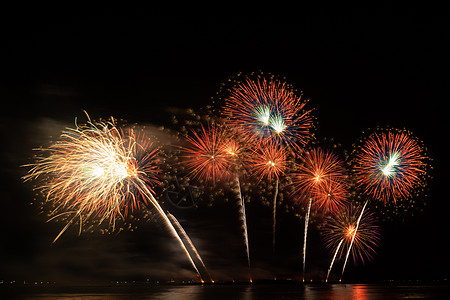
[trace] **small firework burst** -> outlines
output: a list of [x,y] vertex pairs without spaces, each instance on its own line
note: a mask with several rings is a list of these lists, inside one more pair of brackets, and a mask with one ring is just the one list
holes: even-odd
[[248,157],[249,153],[248,148],[242,140],[236,129],[226,125],[223,125],[223,129],[225,133],[226,138],[223,143],[223,149],[228,156],[231,163],[232,170],[235,174],[242,170],[242,165],[250,158]]
[[266,143],[262,143],[255,149],[253,149],[252,153],[249,158],[248,163],[251,173],[258,178],[258,182],[262,180],[263,177],[265,177],[270,181],[274,178],[278,179],[285,174],[287,159],[285,150],[278,143],[270,141]]
[[315,211],[321,211],[325,212],[336,211],[342,209],[346,205],[349,194],[348,192],[347,185],[344,181],[326,180],[314,190],[312,198],[314,199]]

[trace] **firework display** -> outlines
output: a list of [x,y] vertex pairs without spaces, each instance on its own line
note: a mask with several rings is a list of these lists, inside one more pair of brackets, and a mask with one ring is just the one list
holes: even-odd
[[[199,278],[203,282],[200,270],[213,282],[211,275],[193,242],[176,217],[163,208],[166,203],[185,210],[198,208],[207,198],[228,203],[228,198],[237,200],[239,224],[242,228],[250,281],[252,281],[249,234],[252,230],[253,217],[247,218],[246,210],[251,211],[253,202],[272,207],[272,257],[275,253],[277,203],[285,205],[287,213],[296,212],[296,216],[304,217],[302,259],[303,282],[306,276],[306,259],[308,231],[314,230],[316,224],[324,240],[324,246],[331,254],[331,261],[324,280],[328,281],[334,264],[343,262],[342,277],[349,259],[355,263],[373,260],[382,235],[379,215],[414,204],[424,187],[429,163],[423,144],[407,130],[379,129],[363,136],[345,160],[314,139],[312,110],[293,87],[278,77],[253,73],[247,76],[238,76],[220,95],[219,107],[208,106],[200,115],[189,109],[189,117],[174,117],[176,143],[161,156],[161,148],[136,128],[118,126],[116,120],[92,122],[89,117],[87,124],[64,130],[58,139],[47,147],[39,148],[34,162],[27,165],[28,173],[23,177],[24,181],[37,181],[38,190],[44,195],[43,205],[51,204],[50,220],[64,220],[65,225],[56,237],[55,242],[72,225],[78,222],[81,230],[83,224],[92,221],[98,225],[103,223],[114,229],[118,220],[123,220],[142,210],[154,211],[180,245]],[[287,197],[281,190],[288,186],[290,193]],[[210,200],[205,207],[211,207],[216,203]],[[190,253],[201,266],[199,271]],[[162,194],[166,198],[157,198],[154,194]],[[190,252],[183,241],[187,242]]]

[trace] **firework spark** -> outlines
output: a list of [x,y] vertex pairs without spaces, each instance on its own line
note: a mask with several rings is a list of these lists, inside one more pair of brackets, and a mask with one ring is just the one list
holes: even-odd
[[387,131],[374,132],[364,140],[361,147],[355,150],[355,164],[354,168],[358,186],[361,187],[364,193],[376,199],[382,200],[385,204],[390,201],[395,202],[400,199],[404,199],[410,197],[414,189],[418,186],[425,171],[426,164],[423,149],[417,140],[409,132],[400,130],[391,130]]
[[296,96],[292,87],[285,83],[275,78],[258,78],[254,81],[248,77],[246,80],[238,83],[230,90],[228,95],[225,100],[224,116],[228,118],[234,128],[238,128],[244,136],[251,140],[258,142],[268,140],[277,140],[280,144],[289,146],[289,148],[302,146],[307,142],[311,134],[310,132],[313,124],[311,115],[311,111],[303,111],[307,102],[301,100],[301,96]]

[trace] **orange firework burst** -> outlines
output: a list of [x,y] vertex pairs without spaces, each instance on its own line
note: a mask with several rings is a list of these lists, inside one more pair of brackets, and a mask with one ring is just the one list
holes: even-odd
[[316,209],[322,211],[326,212],[331,211],[336,211],[343,207],[346,204],[348,195],[347,185],[341,181],[329,180],[325,180],[318,188],[314,189],[313,196]]
[[425,173],[426,164],[425,160],[424,149],[413,135],[405,130],[392,130],[380,130],[373,133],[363,140],[361,146],[354,151],[354,168],[358,186],[362,188],[364,193],[376,199],[382,200],[385,204],[391,200],[394,202],[401,199],[405,199],[411,196],[413,191],[420,183]]
[[271,142],[261,143],[257,148],[253,150],[249,158],[249,163],[251,170],[252,174],[258,178],[258,181],[261,181],[263,177],[267,177],[270,182],[274,178],[278,179],[281,175],[285,174],[286,165],[287,161],[286,157],[286,153],[283,147],[281,147],[278,143],[270,141]]
[[377,245],[380,239],[380,230],[373,212],[368,209],[363,210],[359,207],[350,206],[345,209],[340,210],[331,216],[326,217],[324,225],[321,230],[325,241],[325,246],[332,252],[339,250],[337,259],[345,257],[345,254],[349,249],[355,263],[359,260],[363,262],[372,259]]
[[294,188],[294,194],[301,196],[301,200],[308,200],[312,199],[317,208],[325,210],[334,210],[342,207],[345,203],[347,194],[346,187],[347,175],[343,163],[339,160],[337,156],[330,152],[317,148],[304,151],[300,156],[300,163],[296,164],[294,172],[292,172],[292,185]]
[[229,119],[233,127],[239,129],[240,133],[248,139],[258,142],[272,139],[290,148],[294,147],[298,147],[305,144],[311,136],[310,132],[313,124],[310,110],[304,111],[306,102],[301,100],[301,96],[296,96],[293,88],[289,85],[273,77],[267,78],[258,78],[253,80],[248,77],[231,88],[225,100],[225,108],[223,112],[225,116]]
[[30,165],[31,169],[24,179],[25,181],[42,177],[43,184],[38,188],[46,195],[47,201],[53,202],[56,209],[51,213],[57,217],[64,214],[72,213],[84,220],[94,217],[100,217],[100,222],[106,219],[114,225],[116,216],[126,216],[129,212],[139,208],[139,202],[148,203],[152,185],[158,182],[156,177],[160,170],[157,165],[157,149],[152,149],[152,143],[142,135],[137,134],[131,129],[124,131],[116,127],[113,119],[107,123],[91,123],[63,131],[58,141],[47,148],[38,149],[42,154],[37,157],[37,162]]
[[247,159],[248,154],[247,149],[239,138],[239,136],[236,132],[236,130],[227,126],[223,126],[223,130],[226,136],[226,137],[223,141],[223,149],[228,156],[229,159],[232,163],[234,167],[237,167],[239,163]]
[[189,146],[181,147],[183,162],[194,178],[201,178],[214,181],[221,177],[226,176],[231,174],[231,170],[235,163],[235,158],[240,152],[239,144],[235,141],[231,139],[223,127],[213,123],[208,125],[206,128],[202,125],[200,134],[192,130],[192,136],[187,136],[186,140]]

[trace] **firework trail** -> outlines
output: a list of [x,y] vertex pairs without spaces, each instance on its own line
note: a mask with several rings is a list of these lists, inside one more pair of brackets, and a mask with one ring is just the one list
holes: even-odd
[[249,156],[248,161],[251,171],[253,176],[257,177],[259,182],[265,177],[270,181],[274,178],[276,179],[274,196],[273,201],[273,241],[272,239],[273,252],[275,252],[276,232],[276,213],[277,199],[279,188],[279,177],[285,174],[287,160],[285,148],[280,146],[277,142],[269,141],[270,142],[261,143],[257,148],[252,150],[253,153]]
[[310,199],[309,202],[305,218],[304,234],[303,253],[303,282],[304,280],[305,269],[306,253],[306,245],[308,228],[310,213],[312,201],[312,199]]
[[275,190],[273,204],[273,231],[273,236],[272,245],[273,251],[275,254],[276,236],[276,223],[277,199],[279,182],[278,178],[277,178],[275,186]]
[[179,242],[195,270],[200,275],[196,266],[179,236],[153,195],[152,185],[158,182],[156,176],[160,171],[157,165],[157,149],[151,150],[151,142],[142,135],[136,134],[132,128],[125,132],[116,126],[114,119],[106,123],[102,122],[92,123],[88,116],[89,121],[87,125],[78,126],[74,129],[69,128],[62,132],[60,139],[47,148],[38,149],[44,154],[36,157],[36,163],[26,166],[31,167],[27,175],[23,177],[24,181],[35,179],[43,177],[42,183],[39,188],[46,196],[46,201],[54,204],[56,208],[52,211],[53,219],[66,214],[75,213],[74,217],[70,220],[54,240],[55,242],[70,225],[76,217],[80,216],[80,232],[83,220],[99,217],[101,222],[108,219],[110,224],[114,229],[116,217],[123,218],[130,212],[139,208],[140,204],[146,206],[150,204],[159,212],[173,235]]
[[80,223],[78,235],[80,236],[82,231],[82,221],[83,223],[82,217],[79,211],[76,212],[72,211],[68,211],[70,212],[61,213],[47,220],[46,223],[47,223],[63,215],[67,214],[71,214],[75,213],[75,216],[68,221],[67,223],[59,233],[53,240],[52,243],[55,243],[63,233],[67,230],[77,217],[81,218],[79,223]]
[[247,224],[245,207],[245,203],[243,198],[241,192],[239,177],[237,175],[236,178],[236,184],[238,200],[238,205],[239,203],[241,210],[240,209],[244,232],[244,237],[246,249],[247,259],[249,271],[250,282],[252,282],[251,266],[250,259],[250,254],[248,236]]
[[305,273],[307,233],[311,210],[312,205],[317,210],[330,211],[338,209],[343,206],[346,200],[346,192],[344,187],[346,183],[346,173],[342,162],[333,153],[317,148],[303,151],[299,156],[301,163],[296,165],[293,173],[292,171],[292,185],[294,189],[294,195],[300,196],[300,201],[308,201],[305,219],[303,253],[303,276]]
[[345,239],[341,239],[341,240],[338,245],[334,254],[327,273],[326,282],[328,281],[329,275],[333,266],[335,260],[341,246],[344,240]]
[[249,278],[251,283],[252,281],[250,253],[248,237],[248,231],[246,214],[244,197],[242,195],[241,188],[238,171],[239,165],[245,154],[243,148],[236,138],[236,136],[231,128],[226,128],[228,131],[228,137],[224,140],[223,147],[224,151],[228,154],[228,158],[230,163],[230,167],[234,170],[235,178],[235,183],[237,194],[238,200],[238,204],[240,207],[241,218],[243,223],[244,234],[244,238],[246,249],[247,259],[249,271]]
[[361,146],[354,151],[354,168],[358,186],[362,188],[364,193],[376,199],[382,200],[384,204],[392,200],[393,202],[410,197],[415,187],[417,187],[425,173],[426,164],[425,160],[424,149],[416,138],[410,133],[404,130],[398,130],[392,129],[388,131],[384,130],[376,131],[361,141]]
[[175,226],[187,242],[191,249],[195,254],[198,260],[199,260],[207,274],[210,279],[211,282],[214,282],[207,268],[200,255],[189,236],[179,222],[173,215],[168,212],[167,215],[171,222],[171,223],[175,225]]
[[347,253],[345,259],[344,265],[342,270],[341,277],[343,276],[349,255],[355,239],[359,226],[361,219],[368,201],[366,199],[366,201],[362,209],[361,213],[358,218],[351,240],[350,245],[348,248]]
[[[178,233],[174,227],[172,223],[159,204],[147,188],[147,186],[143,184],[142,188],[144,192],[143,194],[149,197],[149,199],[151,203],[157,210],[163,218],[165,221],[173,236],[177,239],[193,267],[196,271],[202,282],[203,280],[201,274],[198,269],[190,254]],[[186,239],[190,242],[191,244],[190,239]],[[191,246],[195,249],[193,245]],[[202,263],[203,265],[203,261],[201,261]],[[180,227],[181,229],[181,224]]]

